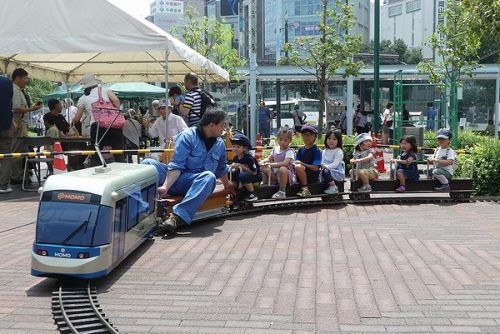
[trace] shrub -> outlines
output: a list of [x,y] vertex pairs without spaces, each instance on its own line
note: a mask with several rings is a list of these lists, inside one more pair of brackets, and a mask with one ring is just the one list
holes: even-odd
[[500,141],[492,138],[481,136],[482,138],[475,138],[478,142],[468,147],[468,153],[459,155],[459,165],[454,175],[465,177],[470,177],[472,173],[472,168],[474,169],[475,187],[476,195],[487,195],[496,196],[500,195]]

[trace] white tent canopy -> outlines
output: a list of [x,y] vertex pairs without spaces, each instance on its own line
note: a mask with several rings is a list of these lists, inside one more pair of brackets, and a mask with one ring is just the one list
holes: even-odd
[[229,80],[228,72],[193,50],[172,36],[146,20],[134,18],[119,8],[105,0],[1,0],[0,14],[0,71],[10,73],[17,67],[25,68],[31,77],[53,81],[70,82],[78,82],[83,74],[91,73],[104,82],[157,81],[165,81],[165,64],[168,63],[168,81],[182,82],[184,75],[189,72],[196,72],[202,80],[207,75],[208,80],[214,82],[225,82]]

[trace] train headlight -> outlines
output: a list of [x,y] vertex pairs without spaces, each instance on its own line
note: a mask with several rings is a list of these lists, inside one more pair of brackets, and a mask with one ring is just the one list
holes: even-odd
[[47,251],[42,249],[39,249],[36,251],[37,255],[43,256],[47,256]]
[[83,253],[78,253],[78,258],[80,259],[84,259],[89,258],[89,253],[85,252]]

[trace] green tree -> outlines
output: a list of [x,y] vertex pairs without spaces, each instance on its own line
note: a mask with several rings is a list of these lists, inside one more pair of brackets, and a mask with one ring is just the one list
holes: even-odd
[[462,1],[450,0],[445,1],[446,8],[444,14],[444,22],[438,25],[437,33],[431,35],[428,43],[432,48],[437,50],[438,60],[435,65],[431,60],[426,60],[419,63],[419,70],[424,73],[429,73],[431,82],[444,84],[458,81],[463,74],[472,77],[474,71],[478,66],[478,50],[480,46],[480,33],[474,27],[474,21],[482,19],[475,12],[469,11]]
[[179,36],[186,44],[199,53],[214,62],[228,71],[231,79],[237,79],[237,68],[245,65],[246,61],[239,57],[237,50],[232,47],[233,32],[230,25],[226,24],[224,20],[219,21],[214,18],[209,18],[205,16],[201,16],[192,8],[188,7],[184,15],[188,18],[188,22],[182,27],[182,32],[178,29],[172,29],[173,33]]
[[[393,44],[390,40],[382,40],[380,43],[380,50],[381,54],[397,54],[400,62],[403,64],[417,64],[423,60],[423,56],[421,48],[409,48],[402,39],[396,39]],[[361,48],[362,52],[374,54],[374,45],[372,40],[367,44],[363,44]],[[383,64],[384,60],[381,60]]]
[[313,75],[316,79],[319,91],[320,109],[318,125],[320,130],[323,126],[323,119],[325,103],[328,97],[328,83],[331,78],[338,70],[342,68],[344,77],[358,75],[363,63],[355,60],[354,57],[359,53],[361,46],[361,35],[346,34],[345,32],[352,28],[355,23],[352,7],[343,3],[342,1],[337,0],[332,3],[328,0],[322,0],[321,5],[321,11],[318,15],[320,20],[319,25],[319,38],[314,36],[298,37],[291,43],[286,43],[284,47],[284,51],[289,53],[289,59],[285,59],[284,61],[300,67],[305,71]]
[[57,85],[51,81],[41,80],[30,78],[29,83],[26,88],[26,91],[32,103],[33,104],[39,101],[42,101],[44,96],[52,92],[56,89]]

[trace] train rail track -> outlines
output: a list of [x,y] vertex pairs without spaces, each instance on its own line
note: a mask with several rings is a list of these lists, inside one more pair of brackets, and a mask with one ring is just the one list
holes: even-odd
[[272,200],[267,202],[257,203],[247,203],[243,202],[239,204],[240,206],[236,209],[225,208],[224,212],[204,217],[199,221],[205,221],[244,215],[255,214],[278,210],[290,210],[300,208],[325,207],[334,205],[341,206],[349,204],[356,205],[397,204],[442,204],[463,203],[486,202],[491,202],[500,203],[500,196],[479,196],[462,199],[454,199],[447,197],[428,197],[416,196],[400,197],[396,198],[392,197],[379,197],[363,199],[357,199],[353,200],[344,198],[340,199],[334,195],[328,199],[322,200],[317,196],[313,196],[309,198],[302,199],[297,198],[293,200]]
[[103,312],[97,300],[96,288],[89,284],[85,287],[76,287],[72,286],[67,288],[62,286],[52,292],[52,311],[54,320],[60,332],[66,334],[73,334],[84,333],[91,334],[118,333],[117,329],[115,328]]

